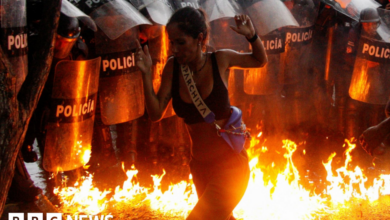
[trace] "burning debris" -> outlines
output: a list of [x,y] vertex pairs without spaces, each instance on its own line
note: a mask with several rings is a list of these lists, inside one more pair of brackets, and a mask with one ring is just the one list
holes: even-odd
[[[250,162],[251,172],[251,178],[245,195],[234,211],[234,215],[239,219],[373,219],[390,219],[390,212],[387,208],[390,203],[389,195],[390,175],[381,175],[370,182],[360,167],[350,167],[352,159],[350,153],[356,146],[346,139],[345,164],[339,168],[331,167],[335,154],[330,155],[328,161],[322,163],[328,175],[322,180],[312,180],[310,175],[301,176],[292,159],[298,147],[293,141],[283,140],[284,157],[286,161],[285,169],[281,169],[274,180],[267,180],[264,176],[276,169],[274,162],[271,166],[264,166],[258,156],[268,151],[266,147],[259,145],[260,134],[252,143],[248,150],[252,158]],[[142,186],[137,179],[138,170],[134,169],[126,171],[127,179],[122,186],[118,186],[113,190],[101,190],[93,186],[93,178],[91,174],[71,187],[59,187],[54,191],[60,199],[62,212],[74,215],[87,214],[111,215],[118,219],[184,219],[196,203],[197,199],[195,188],[191,181],[191,176],[185,181],[170,185],[167,190],[162,190],[161,181],[166,173],[152,176],[154,185],[150,187]],[[311,184],[303,184],[307,181]]]

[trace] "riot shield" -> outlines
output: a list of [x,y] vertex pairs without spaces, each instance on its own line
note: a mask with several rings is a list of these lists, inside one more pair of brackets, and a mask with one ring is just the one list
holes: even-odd
[[186,7],[192,7],[197,9],[201,7],[200,6],[199,0],[172,0],[174,7],[175,10]]
[[75,6],[71,4],[68,0],[62,0],[61,11],[64,14],[69,17],[72,17],[77,18],[80,20],[88,27],[92,30],[97,32],[97,28],[95,23],[89,16],[84,13],[79,9]]
[[275,32],[261,37],[262,41],[268,57],[268,62],[263,68],[249,69],[244,71],[244,89],[245,93],[253,95],[267,95],[274,94],[281,91],[282,87],[278,80],[278,76],[280,69],[280,54],[284,52],[285,46],[285,36],[279,32]]
[[305,70],[307,73],[308,60],[310,52],[310,47],[312,39],[315,21],[318,11],[314,4],[310,4],[307,2],[312,2],[312,0],[305,0],[303,4],[295,4],[291,10],[291,12],[298,23],[299,27],[284,27],[286,41],[285,52],[281,56],[281,65],[279,77],[279,82],[283,84],[291,84],[296,83],[302,80],[305,75]]
[[[349,94],[352,99],[367,103],[384,105],[387,103],[390,93],[390,67],[389,63],[390,55],[390,43],[383,40],[378,34],[368,35],[362,30],[361,37],[359,41],[359,45],[356,58],[352,77],[349,89]],[[386,24],[381,21],[381,26]]]
[[91,145],[98,89],[99,79],[99,75],[100,57],[91,60],[77,61],[61,61],[56,65],[55,70],[49,122],[46,127],[47,132],[43,160],[43,166],[46,171],[54,172],[72,170],[85,165],[89,160],[91,152]]
[[338,1],[341,5],[343,1],[345,6],[346,3],[345,11],[356,19],[359,20],[361,11],[366,8],[376,8],[380,7],[380,4],[373,0],[338,0]]
[[162,25],[166,25],[169,19],[173,13],[174,11],[174,7],[172,3],[168,0],[128,0],[139,10],[146,9],[147,12],[153,22]]
[[116,39],[130,29],[138,25],[145,24],[151,24],[142,14],[129,3],[123,0],[114,0],[110,1],[99,7],[90,14],[91,18],[95,21],[96,25],[104,32],[106,36],[112,40]]
[[239,14],[243,14],[244,11],[242,7],[238,3],[237,1],[233,0],[207,0],[202,3],[201,4],[201,8],[203,8],[208,16],[208,20],[211,22],[215,20],[228,17],[232,18],[236,15]]
[[251,5],[246,8],[248,14],[251,18],[254,25],[259,35],[264,36],[273,31],[286,26],[299,26],[299,25],[291,13],[287,8],[281,1],[267,0],[260,0],[255,3]]
[[221,49],[232,49],[241,52],[246,52],[250,51],[250,47],[249,43],[244,36],[238,34],[231,29],[230,26],[236,26],[234,18],[221,18],[210,22],[210,40],[209,44],[212,48],[216,50]]
[[[310,68],[312,68],[314,74],[328,82],[332,82],[334,78],[334,74],[330,71],[331,59],[333,53],[333,49],[336,43],[341,41],[341,39],[334,36],[335,34],[336,19],[340,19],[340,17],[335,17],[338,15],[335,10],[331,7],[325,5],[319,13],[318,17],[315,24],[315,28],[313,34],[313,40],[311,49]],[[337,25],[341,27],[341,22]]]
[[359,21],[358,17],[354,16],[355,15],[350,15],[345,9],[346,6],[344,2],[340,2],[343,4],[344,8],[343,8],[339,2],[331,0],[320,0],[320,1],[334,9],[337,13],[342,15],[343,16],[349,19],[350,22],[354,21],[357,22]]
[[390,13],[386,10],[381,9],[377,9],[378,13],[378,14],[380,17],[380,21],[381,25],[378,27],[377,31],[382,40],[386,42],[390,42]]
[[340,14],[350,19],[349,23],[350,22],[354,21],[359,23],[359,19],[360,11],[364,9],[365,8],[377,8],[381,5],[380,4],[372,0],[323,0],[319,0],[322,2],[327,5],[331,7]]
[[88,0],[68,0],[70,3],[79,9],[86,14],[89,15],[95,10],[101,6],[108,2],[112,1],[114,0],[92,0],[94,1]]
[[17,95],[27,75],[28,71],[28,47],[27,32],[26,9],[26,0],[2,0],[1,3],[1,18],[0,16],[1,24],[2,41],[1,45],[3,50],[11,64],[12,71],[10,72],[15,79],[15,91]]
[[249,44],[243,36],[237,34],[232,30],[231,30],[230,26],[235,26],[234,16],[238,14],[243,14],[243,9],[236,1],[232,0],[206,0],[201,3],[199,7],[203,8],[207,15],[210,23],[210,39],[209,45],[214,49],[231,49],[239,51],[249,51]]
[[141,73],[135,65],[134,55],[136,46],[135,41],[138,36],[138,29],[132,28],[115,40],[111,40],[102,32],[98,30],[95,34],[96,46],[96,54],[102,57],[101,63],[100,74],[99,95],[102,120],[104,124],[109,125],[117,124],[133,120],[143,115],[144,113],[144,101],[142,77]]

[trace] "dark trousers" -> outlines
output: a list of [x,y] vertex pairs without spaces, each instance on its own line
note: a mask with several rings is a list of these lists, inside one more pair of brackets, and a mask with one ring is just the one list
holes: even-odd
[[226,220],[230,218],[235,207],[239,203],[245,192],[248,184],[250,172],[247,153],[244,149],[240,154],[236,154],[231,150],[231,154],[222,156],[219,161],[215,161],[208,163],[202,163],[193,159],[190,161],[190,167],[199,200],[195,207],[187,218],[187,220]]

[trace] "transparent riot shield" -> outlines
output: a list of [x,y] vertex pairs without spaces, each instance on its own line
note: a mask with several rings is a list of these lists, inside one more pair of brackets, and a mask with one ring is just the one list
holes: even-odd
[[350,15],[356,19],[359,20],[361,11],[366,8],[377,8],[381,5],[380,4],[373,0],[338,0],[338,1],[342,7],[345,5],[345,11]]
[[250,43],[246,40],[244,36],[238,34],[231,29],[230,26],[236,26],[234,18],[222,18],[210,22],[210,41],[209,45],[215,50],[222,49],[232,49],[241,52],[246,52],[250,51]]
[[246,8],[248,14],[251,18],[254,25],[259,35],[264,36],[273,31],[283,27],[290,26],[299,26],[299,25],[292,14],[282,2],[283,1],[265,0],[259,0]]
[[123,0],[114,0],[108,2],[91,12],[90,17],[94,20],[96,24],[105,34],[109,39],[114,40],[116,39],[130,29],[136,26],[143,24],[151,24],[137,9],[133,7],[130,3]]
[[202,2],[200,6],[206,13],[208,17],[210,24],[210,40],[209,44],[212,48],[217,49],[231,49],[239,51],[249,51],[249,44],[244,37],[238,34],[231,30],[230,26],[236,26],[234,19],[234,16],[238,14],[243,14],[243,8],[236,1],[232,0],[207,0]]
[[75,61],[61,61],[56,65],[55,70],[49,122],[46,127],[47,132],[46,136],[43,160],[43,166],[45,170],[53,172],[73,170],[86,164],[89,160],[91,152],[91,145],[99,81],[100,57],[91,60]]
[[101,6],[108,2],[112,1],[114,0],[68,0],[70,3],[79,9],[84,13],[88,15],[92,14],[90,13],[92,12]]
[[284,52],[285,46],[285,35],[281,33],[277,29],[288,26],[299,26],[297,22],[291,13],[281,1],[265,0],[259,1],[252,1],[246,4],[246,9],[257,31],[261,36],[262,41],[268,57],[268,63],[262,68],[246,70],[244,72],[244,90],[247,94],[256,95],[267,95],[274,94],[281,90],[282,87],[277,78],[280,71],[280,54]]
[[28,71],[28,47],[27,32],[26,9],[26,0],[1,0],[1,15],[0,19],[1,21],[1,37],[2,41],[1,45],[3,50],[11,64],[12,71],[10,72],[15,79],[15,92],[18,93],[27,75]]
[[267,95],[274,94],[281,91],[282,87],[278,80],[278,75],[280,71],[280,54],[284,52],[285,46],[285,37],[282,33],[278,32],[274,32],[270,34],[261,37],[264,47],[267,53],[268,58],[268,62],[263,68],[249,69],[244,71],[244,89],[245,93],[253,95]]
[[328,0],[319,0],[322,2],[326,5],[330,6],[333,10],[338,11],[336,12],[352,20],[357,21],[359,20],[354,17],[350,15],[341,7],[340,3],[336,2],[338,1]]
[[151,20],[155,23],[162,25],[166,25],[169,19],[173,13],[174,11],[174,7],[170,0],[128,0],[139,10],[147,9],[146,10]]
[[196,8],[200,8],[200,5],[199,0],[172,0],[175,10],[186,7],[192,7],[198,9]]
[[75,6],[70,3],[70,2],[66,0],[62,0],[61,11],[64,14],[69,17],[72,17],[77,18],[80,20],[88,27],[92,30],[97,32],[97,28],[95,22],[87,15]]
[[283,84],[291,84],[296,83],[302,80],[305,75],[305,71],[307,71],[308,61],[309,56],[310,52],[310,44],[311,44],[316,16],[318,12],[317,8],[314,3],[310,0],[305,0],[305,1],[297,3],[292,7],[291,12],[298,23],[299,27],[284,27],[286,41],[285,52],[281,56],[281,65],[279,77],[279,82]]
[[210,22],[219,19],[228,17],[232,18],[236,15],[239,14],[243,14],[243,11],[244,12],[242,7],[237,1],[233,0],[206,0],[201,3],[201,8],[203,8],[208,16],[208,19]]
[[139,37],[138,25],[152,25],[143,15],[128,2],[121,0],[114,0],[108,2],[92,11],[90,15],[94,20],[99,28],[95,35],[95,50],[97,55],[102,57],[101,64],[99,94],[102,122],[107,125],[111,125],[130,121],[144,115],[144,101],[142,79],[141,73],[135,66],[134,54],[136,46],[136,41]]
[[377,30],[377,32],[381,39],[386,42],[390,42],[390,12],[387,10],[380,9],[378,8],[377,10],[380,17],[380,25]]
[[135,65],[134,55],[136,46],[135,42],[138,37],[138,28],[132,28],[115,40],[110,40],[103,32],[99,31],[95,32],[96,48],[96,54],[102,57],[101,64],[100,76],[99,95],[102,120],[104,124],[109,125],[117,124],[133,120],[143,115],[144,113],[144,99],[142,77],[141,73]]
[[370,8],[368,7],[374,8],[378,8],[380,5],[376,2],[372,0],[319,0],[322,2],[327,5],[331,6],[337,13],[349,18],[350,19],[356,22],[359,22],[359,19],[360,11],[364,9],[365,8]]
[[[387,102],[390,95],[390,67],[389,63],[390,57],[390,43],[382,40],[379,34],[367,35],[363,32],[360,39],[352,77],[349,89],[349,94],[352,99],[367,103],[385,105]],[[381,25],[385,25],[383,22]]]

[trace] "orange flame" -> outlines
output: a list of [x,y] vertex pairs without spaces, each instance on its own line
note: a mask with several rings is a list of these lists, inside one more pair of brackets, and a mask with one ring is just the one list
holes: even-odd
[[[247,219],[319,219],[327,215],[335,216],[343,214],[345,210],[354,209],[355,200],[364,201],[364,204],[377,204],[381,196],[390,194],[390,175],[382,175],[374,179],[372,186],[365,187],[368,179],[357,165],[354,169],[350,168],[351,157],[350,153],[357,146],[350,141],[346,140],[347,148],[345,152],[346,160],[344,166],[333,172],[331,163],[336,154],[331,154],[327,162],[323,164],[327,172],[327,185],[321,194],[317,194],[312,190],[305,189],[300,183],[301,178],[297,169],[294,165],[292,158],[293,153],[297,150],[297,146],[294,142],[287,140],[283,141],[285,151],[284,156],[287,162],[283,170],[277,174],[276,181],[264,181],[264,175],[260,167],[264,169],[259,160],[259,155],[265,152],[261,150],[255,150],[251,148],[269,149],[260,145],[258,140],[247,150],[252,153],[250,162],[251,174],[247,190],[243,198],[234,211],[235,217]],[[100,191],[92,186],[92,176],[87,177],[82,184],[71,187],[57,188],[56,192],[62,200],[62,210],[73,213],[77,212],[96,213],[105,210],[109,201],[131,203],[136,200],[141,204],[145,204],[153,210],[165,216],[185,218],[196,203],[197,199],[195,189],[190,178],[190,182],[184,181],[170,186],[164,193],[161,189],[161,181],[165,174],[152,176],[154,183],[153,189],[140,187],[136,179],[137,170],[134,168],[126,172],[128,179],[122,186],[115,189],[115,195],[108,199],[107,195],[110,191]],[[348,215],[339,219],[356,219],[356,215]],[[274,162],[268,169],[276,169]],[[357,205],[361,208],[362,201]]]

